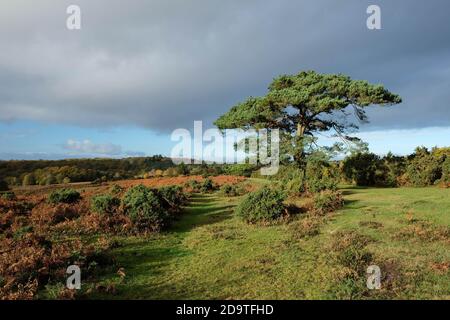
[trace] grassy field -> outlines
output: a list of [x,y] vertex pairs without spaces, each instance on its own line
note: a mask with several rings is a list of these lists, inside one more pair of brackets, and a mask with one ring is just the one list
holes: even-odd
[[[89,298],[128,299],[346,299],[430,299],[437,298],[450,299],[450,245],[448,232],[450,224],[450,190],[434,188],[409,188],[387,189],[342,187],[346,203],[344,208],[319,222],[307,223],[300,216],[290,223],[271,226],[257,226],[247,225],[233,216],[233,208],[239,200],[222,198],[215,194],[207,195],[195,195],[185,213],[169,232],[145,238],[120,238],[121,245],[113,252],[118,264],[102,276],[98,283],[86,285],[85,289],[95,285],[115,287],[114,293],[100,293],[97,289],[86,295]],[[343,276],[350,272],[341,252],[333,252],[333,244],[347,238],[348,233],[367,240],[364,244],[350,249],[352,261],[364,261],[360,267],[366,268],[367,261],[380,266],[382,274],[382,290],[367,290],[365,274],[351,277]],[[124,278],[117,274],[118,268],[123,268]],[[369,260],[359,259],[369,255]]]

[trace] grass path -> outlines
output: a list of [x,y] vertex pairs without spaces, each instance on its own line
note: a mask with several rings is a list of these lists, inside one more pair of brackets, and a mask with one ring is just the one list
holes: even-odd
[[[450,297],[450,278],[448,273],[436,273],[429,270],[432,263],[449,263],[450,259],[449,245],[441,241],[395,240],[391,236],[405,227],[405,215],[411,214],[418,219],[423,219],[439,226],[450,226],[450,190],[441,190],[433,188],[421,189],[365,189],[349,188],[344,190],[347,205],[321,228],[320,234],[310,238],[293,240],[292,231],[288,225],[262,227],[246,225],[231,214],[238,199],[226,199],[213,195],[194,195],[190,206],[168,232],[146,238],[138,237],[122,238],[123,245],[113,251],[118,264],[116,269],[100,279],[101,284],[113,283],[116,288],[116,294],[93,293],[89,298],[130,299],[316,299],[332,298],[334,265],[330,262],[327,246],[329,239],[337,230],[356,229],[361,233],[374,237],[377,241],[371,245],[371,250],[384,259],[396,259],[408,268],[424,270],[420,281],[399,296],[403,298],[414,297],[419,298]],[[122,281],[116,273],[118,267],[124,267],[126,276]],[[378,222],[379,227],[375,229],[369,224],[362,226],[361,222]]]

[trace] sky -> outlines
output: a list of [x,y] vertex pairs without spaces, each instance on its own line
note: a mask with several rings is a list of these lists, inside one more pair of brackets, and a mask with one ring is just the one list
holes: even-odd
[[[304,0],[226,0],[128,0],[124,6],[124,0],[3,0],[0,4],[0,159],[49,159],[91,157],[121,157],[160,154],[169,155],[175,143],[169,137],[178,127],[193,130],[194,120],[202,120],[205,129],[213,127],[212,122],[231,107],[250,96],[264,95],[271,80],[280,74],[293,74],[303,70],[313,70],[323,73],[343,73],[354,78],[382,84],[391,91],[402,96],[404,103],[390,107],[370,107],[368,111],[370,123],[362,125],[358,135],[369,144],[371,151],[382,154],[392,151],[397,154],[408,154],[418,145],[431,146],[450,146],[450,2],[446,0],[369,0]],[[81,8],[81,30],[67,30],[67,7],[73,3]],[[366,25],[368,6],[373,4],[381,8],[381,30],[369,30]],[[320,141],[327,142],[327,137],[320,137]]]

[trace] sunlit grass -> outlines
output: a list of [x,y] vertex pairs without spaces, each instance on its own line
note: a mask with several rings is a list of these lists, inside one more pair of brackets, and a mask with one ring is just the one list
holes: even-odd
[[[391,262],[398,266],[402,276],[402,286],[391,288],[389,292],[368,294],[366,298],[415,298],[419,299],[440,298],[450,298],[450,280],[448,267],[450,260],[449,239],[428,241],[425,234],[422,239],[414,234],[398,235],[419,221],[429,222],[429,232],[450,227],[450,190],[430,188],[368,189],[347,187],[342,189],[347,204],[323,224],[318,235],[299,239],[294,238],[289,225],[255,226],[245,224],[233,215],[233,208],[239,199],[228,199],[213,195],[195,195],[183,216],[166,233],[146,238],[133,237],[122,239],[123,245],[113,251],[118,264],[98,282],[103,284],[114,283],[116,290],[115,294],[98,293],[94,289],[87,298],[138,299],[322,299],[335,298],[340,284],[336,283],[334,275],[340,267],[334,263],[332,257],[334,253],[329,251],[329,243],[336,232],[343,230],[354,230],[360,234],[370,236],[373,240],[367,247],[373,254],[376,263]],[[123,267],[127,276],[122,280],[116,273],[118,267]]]

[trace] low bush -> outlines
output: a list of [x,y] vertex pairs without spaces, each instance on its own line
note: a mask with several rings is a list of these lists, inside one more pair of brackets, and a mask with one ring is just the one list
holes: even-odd
[[414,220],[393,235],[393,239],[397,240],[410,241],[430,242],[439,241],[443,241],[450,242],[450,227],[444,226],[436,226],[427,221],[419,220]]
[[312,178],[307,180],[307,190],[311,193],[316,193],[327,190],[336,190],[337,188],[337,182],[334,178],[328,177],[323,177],[320,179],[316,178]]
[[60,203],[56,205],[56,207],[51,209],[50,214],[51,224],[54,225],[67,221],[73,220],[79,217],[81,215],[80,214],[77,209],[65,203]]
[[425,148],[417,148],[408,165],[406,169],[406,173],[409,181],[412,185],[417,186],[427,186],[432,185],[441,178],[443,170],[442,165],[445,159],[441,156],[436,156]]
[[377,171],[381,163],[380,157],[375,154],[371,153],[355,153],[348,157],[343,161],[343,172],[346,178],[350,181],[354,183],[359,186],[373,186],[377,184],[377,180],[376,175],[377,175]]
[[114,195],[118,195],[122,193],[124,190],[124,188],[116,184],[114,184],[110,189],[110,193]]
[[308,216],[295,221],[289,225],[289,229],[291,233],[293,239],[295,240],[312,237],[320,234],[320,229],[324,222],[324,218],[315,216]]
[[10,191],[6,191],[8,192],[5,192],[1,194],[1,198],[8,201],[12,201],[17,200],[17,198],[14,192]]
[[142,185],[138,185],[128,190],[123,199],[123,202],[126,215],[128,215],[135,226],[138,230],[159,231],[169,223],[170,216],[168,210],[169,205],[167,201],[164,200],[157,190],[148,188]]
[[251,176],[253,172],[257,170],[257,167],[253,165],[249,164],[229,164],[231,165],[227,165],[223,166],[224,173],[228,175],[249,177]]
[[225,184],[221,186],[220,190],[220,194],[226,197],[234,197],[243,195],[246,192],[244,188],[241,186],[230,184]]
[[91,208],[94,212],[102,214],[113,214],[117,211],[120,206],[121,202],[119,198],[109,195],[100,195],[93,197],[91,200]]
[[332,287],[331,292],[333,299],[360,299],[367,294],[368,290],[366,284],[366,271],[368,266],[370,266],[374,258],[371,252],[367,250],[366,246],[373,240],[366,236],[360,234],[352,230],[350,231],[340,231],[334,234],[331,240],[330,249],[333,266],[336,270],[333,274],[335,283]]
[[48,201],[53,204],[62,203],[71,204],[69,203],[74,203],[80,200],[82,198],[81,197],[80,193],[72,189],[60,189],[62,190],[57,190],[52,192],[49,196]]
[[5,213],[10,212],[16,216],[25,215],[29,215],[34,206],[34,204],[30,202],[22,201],[14,201],[3,199],[1,199],[0,206],[0,213]]
[[182,206],[186,205],[188,201],[188,199],[187,195],[183,192],[183,188],[175,185],[176,186],[169,186],[163,187],[159,189],[158,190],[163,199],[168,203],[175,212],[179,212],[180,211]]
[[331,246],[331,250],[334,254],[337,262],[341,265],[356,271],[359,273],[365,273],[366,269],[370,264],[372,256],[366,249],[366,246],[373,241],[372,239],[355,231],[351,230],[352,231],[340,231],[333,235]]
[[326,190],[314,195],[313,200],[313,206],[314,212],[320,215],[326,214],[334,211],[342,207],[344,203],[344,200],[342,195],[340,192],[331,190]]
[[196,180],[188,180],[184,185],[184,186],[189,192],[196,193],[200,192],[201,186],[201,184]]
[[102,265],[107,265],[111,263],[108,253],[110,246],[109,241],[102,241],[99,239],[98,243],[90,244],[84,243],[78,240],[59,242],[54,242],[47,237],[33,233],[29,227],[15,238],[7,239],[0,239],[0,248],[8,248],[1,253],[0,266],[0,281],[3,282],[0,286],[0,300],[26,300],[35,298],[37,293],[52,281],[56,283],[65,283],[67,265],[78,264],[84,271],[84,277],[89,276],[93,269],[87,267],[95,264]]
[[277,220],[283,217],[286,213],[284,202],[286,198],[285,193],[268,187],[263,187],[262,189],[248,194],[235,209],[236,214],[247,222],[249,223],[264,222],[269,222]]
[[200,187],[200,191],[203,193],[208,193],[213,191],[217,188],[216,187],[211,179],[207,178],[203,180]]
[[325,154],[319,152],[311,156],[306,165],[306,175],[305,180],[306,190],[310,193],[316,193],[325,190],[336,190],[339,178],[338,170],[329,160]]

